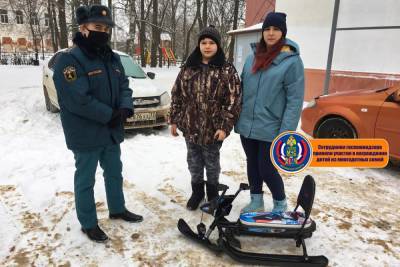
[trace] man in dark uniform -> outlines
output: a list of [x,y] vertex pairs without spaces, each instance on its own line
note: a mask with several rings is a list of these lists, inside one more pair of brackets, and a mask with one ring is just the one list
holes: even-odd
[[79,25],[79,30],[73,39],[74,47],[62,53],[56,63],[53,78],[56,87],[61,113],[61,119],[68,149],[73,150],[76,169],[74,179],[75,202],[78,219],[82,227],[82,231],[92,240],[99,242],[105,242],[108,238],[98,225],[93,189],[95,182],[95,175],[98,161],[103,170],[109,215],[110,219],[120,219],[131,222],[139,222],[143,220],[142,216],[132,213],[126,209],[124,199],[121,155],[120,144],[124,138],[123,122],[129,117],[133,115],[132,91],[129,87],[129,83],[118,55],[113,52],[108,45],[110,37],[110,28],[114,26],[110,11],[106,6],[94,5],[89,7],[81,6],[76,11],[76,18]]

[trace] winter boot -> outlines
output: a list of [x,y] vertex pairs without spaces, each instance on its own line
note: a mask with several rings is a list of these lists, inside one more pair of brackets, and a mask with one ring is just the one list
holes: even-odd
[[139,222],[143,221],[143,217],[140,215],[135,214],[126,209],[125,210],[125,211],[121,213],[115,214],[109,214],[109,218],[112,219],[121,219],[128,222]]
[[259,212],[264,211],[264,204],[263,197],[263,193],[259,194],[250,194],[251,198],[251,202],[247,205],[241,210],[241,213],[255,212]]
[[97,224],[94,228],[88,229],[81,228],[82,232],[86,234],[90,240],[101,243],[106,242],[108,239],[108,237]]
[[272,212],[285,212],[287,209],[287,202],[286,197],[285,199],[278,201],[280,200],[277,200],[273,199],[273,208]]
[[217,185],[213,184],[211,184],[207,182],[206,184],[207,200],[210,201],[219,196],[218,193]]
[[190,198],[187,203],[187,208],[190,210],[196,210],[198,207],[200,203],[204,198],[205,197],[204,186],[204,182],[200,182],[202,183],[193,183],[191,184],[192,188],[192,194]]

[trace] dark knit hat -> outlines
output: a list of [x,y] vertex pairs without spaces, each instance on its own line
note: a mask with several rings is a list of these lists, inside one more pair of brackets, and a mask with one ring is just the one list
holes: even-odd
[[287,32],[286,19],[286,15],[285,13],[277,12],[270,12],[266,17],[263,23],[262,27],[262,31],[264,31],[267,27],[272,26],[279,28],[282,32],[283,33],[283,37],[285,37]]
[[111,12],[109,8],[107,6],[99,5],[92,5],[90,6],[81,6],[77,8],[76,13],[76,19],[78,24],[80,25],[85,23],[94,22],[104,23],[105,24],[112,27],[114,26],[114,23],[111,16]]
[[198,46],[200,42],[200,41],[204,39],[204,38],[208,38],[212,39],[220,48],[221,42],[221,36],[217,29],[216,29],[214,25],[209,25],[209,26],[202,29],[198,35]]

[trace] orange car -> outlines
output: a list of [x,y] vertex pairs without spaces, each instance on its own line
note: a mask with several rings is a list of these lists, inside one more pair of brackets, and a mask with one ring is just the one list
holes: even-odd
[[301,127],[304,132],[316,138],[383,138],[388,140],[391,160],[400,161],[400,86],[393,87],[376,90],[358,90],[342,92],[317,97],[308,103],[307,107],[303,110],[301,118]]

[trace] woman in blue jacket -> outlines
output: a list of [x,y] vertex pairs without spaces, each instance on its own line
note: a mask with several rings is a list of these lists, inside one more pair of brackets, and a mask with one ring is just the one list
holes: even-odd
[[235,131],[240,134],[241,140],[247,159],[247,170],[251,196],[251,202],[243,208],[242,212],[264,211],[264,206],[262,186],[264,180],[273,196],[273,212],[281,212],[287,210],[287,204],[283,181],[270,159],[270,149],[271,143],[276,136],[283,132],[296,130],[299,120],[302,108],[304,93],[304,67],[300,57],[298,45],[292,41],[286,38],[286,13],[273,12],[268,14],[262,26],[262,37],[257,46],[256,51],[247,58],[241,76],[243,84],[243,91],[242,110],[238,121],[235,127]]

